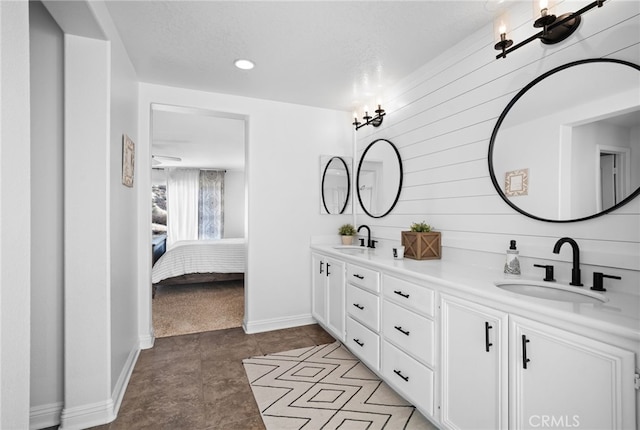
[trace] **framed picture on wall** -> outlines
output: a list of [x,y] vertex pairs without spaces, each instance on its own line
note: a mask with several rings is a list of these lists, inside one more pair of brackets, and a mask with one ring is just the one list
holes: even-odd
[[125,134],[123,134],[122,164],[122,182],[125,186],[129,187],[133,187],[134,172],[135,152],[135,145],[133,141]]
[[510,197],[528,195],[529,168],[526,169],[522,169],[506,172],[505,177],[505,195]]

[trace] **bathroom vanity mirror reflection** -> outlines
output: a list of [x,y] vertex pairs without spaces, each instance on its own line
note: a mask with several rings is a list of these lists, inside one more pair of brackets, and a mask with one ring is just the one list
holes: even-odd
[[350,195],[351,189],[351,177],[350,172],[352,160],[351,157],[327,156],[321,156],[320,160],[321,182],[321,214],[347,214],[351,213]]
[[640,66],[628,62],[610,59],[590,59],[570,63],[554,69],[535,79],[519,92],[506,107],[495,126],[490,142],[488,159],[491,179],[500,196],[512,207],[523,214],[536,219],[553,222],[568,222],[592,218],[611,211],[627,203],[640,193]]
[[378,139],[369,144],[361,156],[356,177],[356,191],[361,208],[368,215],[374,218],[380,218],[385,216],[393,209],[399,198],[402,186],[403,176],[402,161],[398,150],[393,143],[385,139]]

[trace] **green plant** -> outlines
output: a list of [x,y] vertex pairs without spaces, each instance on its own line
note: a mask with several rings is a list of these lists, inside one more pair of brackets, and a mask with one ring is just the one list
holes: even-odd
[[425,222],[424,221],[420,223],[413,223],[410,228],[411,232],[431,232],[431,226]]
[[356,230],[354,226],[351,224],[343,224],[339,229],[339,235],[344,236],[352,236],[356,234]]

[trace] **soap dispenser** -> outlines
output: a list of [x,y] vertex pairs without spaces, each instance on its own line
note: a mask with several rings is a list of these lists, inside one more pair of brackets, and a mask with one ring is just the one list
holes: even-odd
[[520,265],[519,260],[519,252],[516,247],[516,241],[511,239],[509,249],[507,249],[506,254],[506,261],[504,267],[504,273],[506,277],[520,277],[521,273]]

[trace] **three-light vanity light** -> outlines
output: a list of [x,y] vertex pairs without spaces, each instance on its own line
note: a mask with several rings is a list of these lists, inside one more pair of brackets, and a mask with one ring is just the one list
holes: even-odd
[[370,116],[367,107],[365,107],[365,113],[363,117],[363,122],[359,122],[356,114],[354,112],[354,122],[352,123],[355,127],[355,131],[367,125],[371,125],[375,127],[379,127],[382,123],[385,113],[384,109],[382,109],[379,103],[377,108],[374,112],[376,116]]
[[597,0],[575,12],[562,14],[558,17],[549,13],[548,0],[540,0],[539,4],[540,8],[540,14],[533,24],[534,28],[542,28],[542,30],[521,42],[513,46],[513,40],[507,39],[506,30],[506,26],[502,22],[499,28],[499,35],[500,39],[493,47],[502,52],[496,56],[496,59],[505,58],[510,53],[534,40],[538,39],[545,44],[553,44],[561,42],[571,35],[578,27],[581,20],[580,16],[584,13],[595,7],[601,8],[606,0]]

